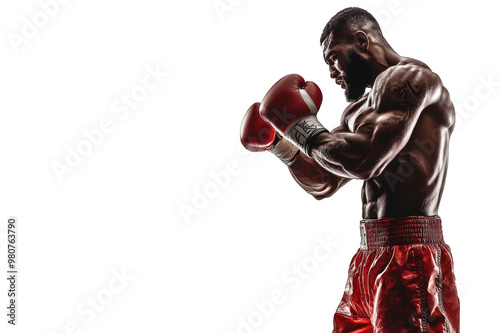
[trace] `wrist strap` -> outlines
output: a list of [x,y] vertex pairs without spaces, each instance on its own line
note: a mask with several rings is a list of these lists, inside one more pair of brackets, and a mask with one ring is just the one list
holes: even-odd
[[275,141],[269,150],[271,152],[281,160],[285,165],[290,166],[294,163],[301,151],[291,142],[285,138],[281,137],[277,132],[276,134]]
[[287,139],[291,141],[304,153],[309,157],[311,157],[310,152],[311,145],[314,141],[314,138],[318,135],[324,132],[328,132],[321,123],[317,120],[316,115],[312,114],[305,117],[299,119],[292,124],[292,125],[288,127],[285,134]]

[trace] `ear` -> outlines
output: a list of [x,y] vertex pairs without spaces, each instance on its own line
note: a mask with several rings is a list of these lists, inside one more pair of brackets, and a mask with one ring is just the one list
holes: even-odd
[[365,32],[361,30],[357,30],[354,36],[355,40],[354,43],[357,49],[358,48],[360,51],[365,52],[367,50],[369,42],[368,38]]

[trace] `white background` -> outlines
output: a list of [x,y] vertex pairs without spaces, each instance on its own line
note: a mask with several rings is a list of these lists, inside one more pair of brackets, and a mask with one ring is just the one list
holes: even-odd
[[[490,332],[498,310],[497,246],[499,237],[497,160],[500,78],[498,65],[497,12],[490,1],[455,2],[387,0],[370,1],[222,0],[226,11],[216,10],[213,0],[169,1],[147,0],[72,0],[60,5],[44,23],[41,5],[49,0],[2,1],[1,5],[0,120],[0,238],[2,271],[6,271],[5,234],[8,215],[18,216],[19,264],[18,326],[7,325],[7,279],[0,283],[1,331],[57,333],[64,332],[331,332],[333,315],[344,289],[349,261],[359,245],[360,181],[352,181],[333,197],[318,202],[296,186],[285,166],[269,153],[249,154],[240,148],[239,125],[248,106],[260,100],[275,81],[287,73],[298,73],[321,86],[325,99],[318,118],[327,128],[334,128],[346,103],[341,89],[334,84],[322,59],[319,37],[326,22],[338,11],[353,4],[367,9],[379,20],[386,37],[398,54],[422,60],[438,73],[451,94],[460,123],[452,137],[449,172],[440,212],[444,225],[445,239],[452,248],[461,303],[462,332]],[[114,126],[73,169],[59,180],[52,165],[65,162],[69,148],[75,149],[86,140],[83,132],[97,129],[102,119],[110,119]],[[126,117],[115,112],[116,100],[138,88],[148,73],[146,67],[169,73]],[[314,266],[313,257],[319,238],[337,243],[327,259]],[[282,302],[259,312],[255,302],[265,304],[274,289],[283,292]],[[36,18],[40,27],[19,45],[12,42]],[[305,264],[311,273],[290,283],[290,268]],[[123,271],[130,279],[121,284],[113,276]],[[92,298],[98,299],[96,310],[89,305]],[[219,186],[213,181],[213,174],[219,175]],[[212,198],[199,198],[205,190]],[[241,327],[250,319],[254,326]]]

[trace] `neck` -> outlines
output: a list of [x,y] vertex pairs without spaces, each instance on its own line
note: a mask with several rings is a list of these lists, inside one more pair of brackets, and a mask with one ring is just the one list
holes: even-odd
[[388,68],[392,66],[396,65],[403,59],[388,45],[382,45],[378,43],[372,43],[371,47],[371,51],[369,54],[369,59],[367,59],[370,67],[371,73],[371,78],[370,87],[372,86],[377,76]]

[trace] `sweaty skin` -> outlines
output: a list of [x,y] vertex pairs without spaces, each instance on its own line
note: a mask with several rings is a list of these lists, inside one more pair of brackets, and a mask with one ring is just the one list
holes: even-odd
[[[455,113],[448,92],[437,75],[420,61],[398,56],[389,45],[378,43],[362,32],[356,34],[354,46],[367,60],[372,78],[367,86],[373,89],[347,107],[342,115],[340,125],[329,133],[323,133],[317,136],[311,150],[312,159],[302,154],[289,169],[298,184],[317,199],[322,199],[330,196],[351,179],[364,179],[362,190],[362,214],[364,219],[377,219],[389,217],[438,215],[438,210],[447,172],[449,139],[455,123]],[[345,89],[344,79],[348,45],[327,39],[324,48],[324,59],[330,67],[331,77]]]

